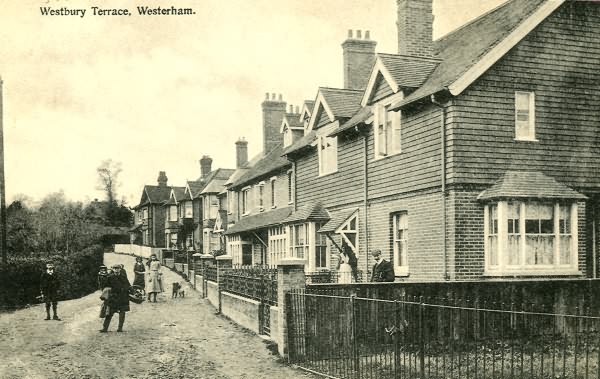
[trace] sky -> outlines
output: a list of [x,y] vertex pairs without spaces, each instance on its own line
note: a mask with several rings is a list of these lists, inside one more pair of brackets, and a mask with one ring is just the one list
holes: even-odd
[[[314,100],[318,86],[343,87],[341,44],[350,30],[369,30],[379,52],[397,53],[396,0],[173,0],[168,5],[193,8],[196,14],[188,16],[139,16],[136,6],[166,6],[161,0],[0,0],[3,12],[0,27],[0,75],[3,81],[3,113],[6,190],[7,203],[24,195],[36,201],[60,189],[72,200],[87,201],[104,196],[97,188],[96,169],[105,158],[123,163],[117,195],[131,207],[138,203],[144,184],[155,184],[159,171],[166,171],[170,185],[184,186],[186,180],[196,180],[200,175],[199,159],[204,155],[213,157],[213,168],[235,168],[235,143],[241,136],[248,140],[249,156],[259,153],[262,146],[262,125],[261,104],[267,92],[281,94],[287,103],[300,106],[305,99]],[[438,38],[501,3],[505,0],[433,0],[434,38]],[[41,16],[40,7],[87,9],[85,16]],[[133,16],[93,16],[91,7],[99,4],[106,8],[128,8]]]

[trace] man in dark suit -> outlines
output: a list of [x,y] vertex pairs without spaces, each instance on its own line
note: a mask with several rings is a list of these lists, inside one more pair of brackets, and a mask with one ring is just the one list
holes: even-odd
[[377,249],[370,251],[376,263],[374,265],[372,271],[371,282],[394,282],[395,278],[394,272],[392,264],[381,257],[381,250]]
[[46,271],[42,275],[40,281],[40,290],[44,300],[46,309],[46,320],[50,320],[50,308],[52,305],[53,315],[53,320],[61,321],[57,314],[58,291],[60,284],[59,280],[54,271],[54,265],[50,263],[46,265]]

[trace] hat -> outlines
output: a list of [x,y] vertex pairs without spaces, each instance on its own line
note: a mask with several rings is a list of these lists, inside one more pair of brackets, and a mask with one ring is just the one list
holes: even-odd
[[116,264],[112,265],[113,270],[114,269],[117,268],[121,269],[122,267],[122,265],[120,264]]
[[99,266],[101,267],[99,268],[104,269],[102,268],[106,269],[108,267],[103,264]]
[[46,267],[47,269],[54,268],[54,264],[50,263],[49,263],[45,265],[47,266]]

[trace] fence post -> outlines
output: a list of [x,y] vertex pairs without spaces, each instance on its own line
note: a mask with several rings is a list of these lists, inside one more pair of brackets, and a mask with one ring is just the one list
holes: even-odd
[[216,257],[217,265],[217,272],[218,294],[218,312],[221,313],[222,307],[221,295],[222,293],[222,282],[225,277],[225,272],[232,267],[232,256],[228,255],[222,255]]
[[202,254],[200,257],[202,264],[202,298],[206,298],[207,296],[207,268],[210,262],[214,261],[214,257],[210,254]]
[[425,354],[424,323],[424,309],[423,296],[420,296],[419,301],[419,345],[420,351],[419,358],[420,362],[421,378],[425,379]]
[[350,296],[351,312],[351,320],[352,334],[351,339],[353,360],[354,372],[359,379],[361,377],[360,372],[360,360],[358,348],[357,337],[356,339],[357,334],[356,315],[356,304],[355,300],[356,296],[354,293]]
[[305,260],[296,258],[281,259],[278,265],[277,288],[278,314],[278,331],[275,340],[278,346],[278,352],[283,358],[287,358],[289,350],[288,345],[290,339],[288,333],[288,313],[292,313],[286,302],[286,294],[292,290],[305,290],[305,274],[304,272]]

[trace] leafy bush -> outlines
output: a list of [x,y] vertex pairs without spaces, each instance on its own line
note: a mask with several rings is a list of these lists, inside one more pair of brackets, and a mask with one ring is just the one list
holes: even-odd
[[96,290],[98,267],[103,263],[103,251],[101,245],[93,245],[79,251],[62,254],[48,254],[40,253],[30,257],[10,257],[6,266],[0,266],[0,309],[14,308],[37,302],[36,298],[40,293],[40,278],[45,269],[46,263],[52,262],[56,266],[55,271],[60,280],[59,300],[66,300],[80,297],[88,294]]

